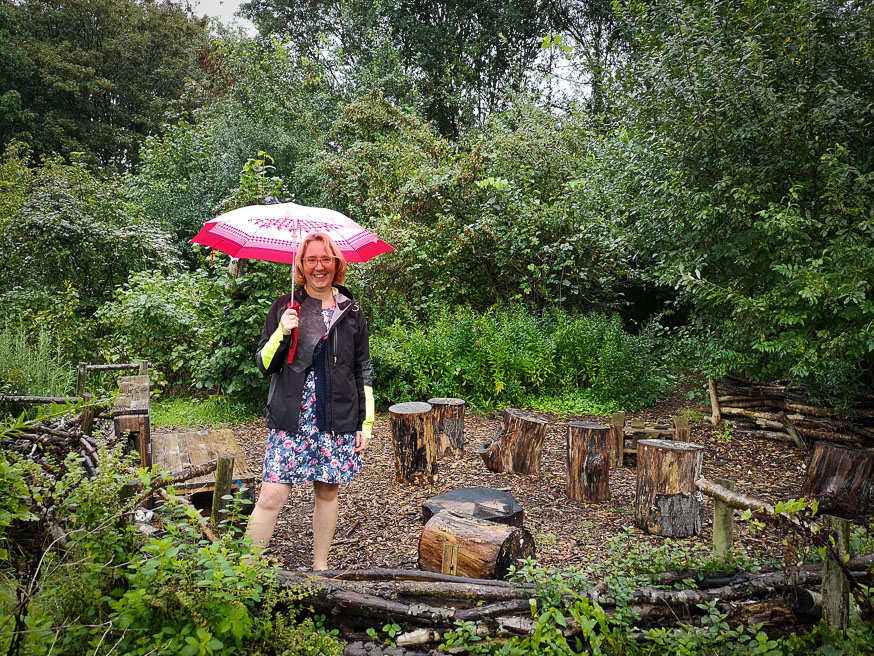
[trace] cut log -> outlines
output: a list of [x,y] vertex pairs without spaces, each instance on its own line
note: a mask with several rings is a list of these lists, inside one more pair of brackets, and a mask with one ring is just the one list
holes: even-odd
[[494,578],[503,579],[507,574],[511,565],[516,564],[519,559],[534,558],[535,546],[533,538],[525,528],[512,527],[451,512],[440,512],[432,517],[424,527],[419,542],[418,555],[418,565],[421,570],[441,573],[443,566],[444,545],[458,545],[456,575],[484,579]]
[[419,402],[411,402],[392,405],[389,410],[394,450],[395,473],[397,482],[419,484],[433,484],[437,479],[437,445],[432,408],[430,404]]
[[428,522],[433,516],[442,511],[450,511],[476,518],[512,526],[523,526],[523,509],[511,495],[504,491],[481,487],[460,488],[428,499],[422,506],[422,514],[423,524]]
[[610,425],[610,434],[608,440],[608,452],[609,464],[610,468],[623,466],[624,450],[624,436],[625,412],[619,412],[611,414]]
[[721,418],[721,414],[718,394],[716,385],[712,378],[708,378],[708,389],[711,405],[711,424],[715,426],[719,425]]
[[599,503],[609,500],[609,471],[608,438],[611,433],[611,428],[600,424],[581,422],[569,422],[567,434],[566,455],[567,478],[566,493],[571,500],[589,503]]
[[495,438],[483,444],[478,451],[488,469],[493,472],[509,472],[527,474],[539,473],[543,445],[548,421],[543,417],[511,408],[502,411],[502,427]]
[[808,465],[806,478],[802,488],[802,495],[807,498],[819,499],[820,513],[827,513],[850,519],[866,516],[871,508],[872,487],[874,487],[874,451],[846,448],[823,442],[816,442]]
[[464,429],[465,401],[457,398],[438,397],[427,400],[434,410],[434,419],[439,440],[438,451],[438,456],[443,457],[448,455],[459,456],[464,453]]
[[695,487],[695,481],[700,475],[703,457],[703,447],[695,444],[664,440],[640,440],[638,444],[635,508],[635,526],[649,533],[670,537],[687,537],[701,534],[700,500]]

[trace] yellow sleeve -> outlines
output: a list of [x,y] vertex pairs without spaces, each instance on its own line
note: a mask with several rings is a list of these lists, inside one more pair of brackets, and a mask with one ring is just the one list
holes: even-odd
[[367,438],[370,439],[372,434],[372,429],[375,416],[375,404],[372,386],[364,386],[365,400],[365,419],[362,425],[362,431]]
[[284,335],[280,324],[256,356],[265,371],[269,369],[272,361],[283,340]]

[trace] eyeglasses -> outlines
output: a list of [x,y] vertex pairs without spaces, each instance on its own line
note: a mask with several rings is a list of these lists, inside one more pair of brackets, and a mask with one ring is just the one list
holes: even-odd
[[314,266],[319,262],[323,267],[327,267],[334,263],[335,258],[330,256],[324,256],[320,257],[305,257],[301,260],[308,266]]

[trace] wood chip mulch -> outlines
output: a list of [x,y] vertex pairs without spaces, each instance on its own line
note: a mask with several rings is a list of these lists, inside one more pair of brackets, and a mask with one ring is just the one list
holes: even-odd
[[[568,421],[581,420],[609,423],[609,416],[546,416],[549,420],[540,475],[497,474],[486,470],[475,448],[496,434],[501,424],[498,415],[466,415],[465,420],[465,454],[460,458],[440,460],[437,484],[420,488],[395,482],[391,434],[387,413],[377,414],[371,445],[365,453],[365,466],[350,484],[341,486],[339,519],[329,565],[333,569],[416,568],[418,540],[422,529],[422,503],[432,496],[462,487],[478,486],[507,489],[524,508],[524,524],[535,538],[539,563],[543,566],[582,566],[605,557],[607,540],[633,526],[633,502],[635,483],[635,456],[625,455],[625,466],[610,471],[611,500],[601,504],[584,504],[570,501],[565,494],[565,442]],[[799,496],[807,459],[805,452],[790,445],[742,437],[720,438],[708,418],[691,426],[692,442],[705,446],[703,474],[709,479],[724,478],[736,481],[736,490],[773,503]],[[286,569],[311,566],[313,493],[310,485],[295,486],[280,517],[269,552]],[[752,534],[744,521],[735,521],[735,548],[776,558],[782,556],[784,535],[772,528]],[[266,434],[262,421],[235,426],[234,434],[254,472],[261,472]],[[627,416],[627,420],[643,419],[651,423],[669,423],[672,414],[689,402],[680,394],[660,405]],[[711,540],[712,501],[703,497],[703,535],[688,540],[709,545]],[[638,539],[659,542],[664,540],[633,529]]]

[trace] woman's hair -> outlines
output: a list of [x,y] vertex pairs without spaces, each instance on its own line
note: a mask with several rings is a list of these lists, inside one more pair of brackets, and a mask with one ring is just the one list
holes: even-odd
[[296,280],[298,285],[304,285],[306,279],[304,274],[302,261],[311,242],[318,241],[323,243],[325,250],[337,260],[332,284],[344,284],[346,276],[347,264],[345,259],[333,239],[327,234],[323,232],[314,232],[306,236],[302,242],[300,250],[296,254],[294,263]]

